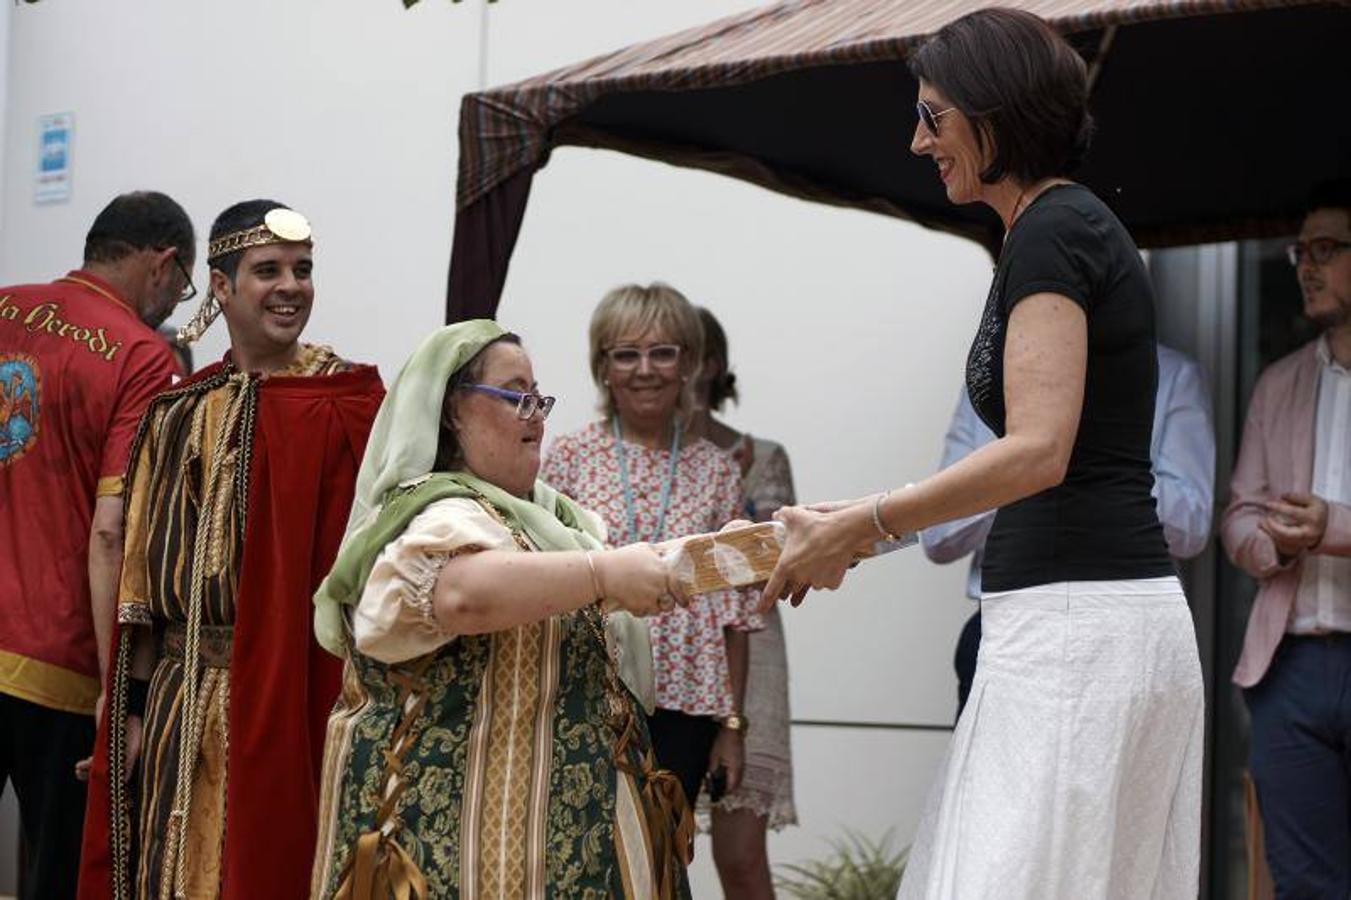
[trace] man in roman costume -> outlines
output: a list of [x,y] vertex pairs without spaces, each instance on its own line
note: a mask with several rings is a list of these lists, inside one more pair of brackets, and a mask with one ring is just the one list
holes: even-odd
[[315,836],[319,773],[326,720],[339,687],[341,661],[319,648],[312,633],[310,599],[332,562],[346,522],[365,442],[384,391],[375,367],[347,362],[327,347],[299,342],[314,300],[311,228],[303,216],[276,202],[256,199],[231,206],[216,219],[209,241],[210,292],[180,337],[195,341],[217,315],[224,315],[232,343],[225,357],[154,400],[141,423],[127,472],[126,540],[108,697],[93,765],[80,894],[81,898],[227,898],[302,897],[307,891]]

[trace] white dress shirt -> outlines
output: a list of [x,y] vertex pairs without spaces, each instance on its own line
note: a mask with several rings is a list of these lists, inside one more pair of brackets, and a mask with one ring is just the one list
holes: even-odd
[[[1213,513],[1215,459],[1215,438],[1208,390],[1199,364],[1179,351],[1158,345],[1159,371],[1151,447],[1155,483],[1153,492],[1170,554],[1177,559],[1192,558],[1203,550],[1209,538]],[[935,563],[948,563],[971,553],[972,559],[967,586],[967,597],[979,600],[981,593],[980,571],[984,544],[994,521],[994,510],[924,529],[920,536],[926,556]],[[976,414],[963,387],[946,435],[940,469],[948,467],[995,438]]]
[[[1332,359],[1326,336],[1319,340],[1317,352],[1321,365],[1316,412],[1312,493],[1327,502],[1351,503],[1351,372]],[[1333,631],[1351,632],[1351,558],[1314,553],[1306,554],[1288,631],[1299,634],[1323,633]]]

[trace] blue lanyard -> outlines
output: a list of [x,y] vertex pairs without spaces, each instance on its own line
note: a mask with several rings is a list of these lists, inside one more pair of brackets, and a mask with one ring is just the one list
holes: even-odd
[[[635,501],[628,470],[626,453],[617,416],[612,419],[612,429],[614,435],[628,528],[627,536],[630,541],[638,541]],[[677,420],[674,424],[668,471],[661,490],[657,527],[649,540],[654,543],[661,541],[664,536],[666,519],[677,470],[677,462],[681,437],[681,423]]]

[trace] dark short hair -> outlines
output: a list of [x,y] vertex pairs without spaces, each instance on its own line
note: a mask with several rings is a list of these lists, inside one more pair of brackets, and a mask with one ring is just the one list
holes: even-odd
[[447,381],[442,407],[437,451],[434,467],[436,471],[456,471],[464,465],[462,449],[452,419],[460,388],[464,385],[477,383],[482,379],[488,349],[500,343],[507,343],[520,346],[522,342],[518,334],[507,332],[490,341],[466,363],[453,373]]
[[175,248],[186,266],[195,260],[195,234],[190,218],[179,204],[167,195],[156,191],[136,191],[118,195],[98,214],[85,238],[84,263],[114,263],[139,250]]
[[1319,183],[1311,190],[1305,211],[1306,216],[1318,210],[1335,209],[1343,211],[1348,216],[1348,227],[1351,227],[1351,178],[1338,178]]
[[970,13],[944,26],[907,60],[912,75],[937,87],[970,121],[982,146],[992,150],[992,160],[980,177],[987,184],[1010,176],[1025,183],[1072,173],[1083,160],[1090,143],[1094,123],[1087,107],[1089,89],[1084,59],[1044,20],[1026,11],[990,7]]
[[[291,209],[286,205],[276,201],[265,199],[255,199],[237,203],[229,207],[217,216],[210,231],[209,241],[213,242],[220,238],[233,233],[263,225],[266,214],[275,209]],[[215,259],[207,259],[210,269],[221,271],[234,284],[239,263],[243,255],[243,250],[237,250]]]
[[716,318],[706,307],[695,307],[703,329],[705,362],[711,360],[718,363],[719,375],[710,382],[708,389],[708,395],[705,399],[711,409],[720,412],[728,399],[736,403],[739,399],[736,387],[736,377],[730,370],[728,355],[728,344],[725,332]]

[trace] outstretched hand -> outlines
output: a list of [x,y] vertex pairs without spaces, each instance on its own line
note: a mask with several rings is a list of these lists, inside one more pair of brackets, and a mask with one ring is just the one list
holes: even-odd
[[784,524],[787,534],[785,544],[779,560],[762,593],[761,611],[767,611],[779,600],[790,599],[794,606],[799,605],[809,589],[835,590],[842,582],[846,571],[854,561],[854,553],[859,540],[853,536],[853,523],[850,518],[857,507],[856,502],[836,506],[829,513],[801,507],[785,507],[775,513],[775,519]]

